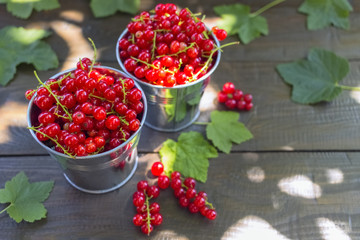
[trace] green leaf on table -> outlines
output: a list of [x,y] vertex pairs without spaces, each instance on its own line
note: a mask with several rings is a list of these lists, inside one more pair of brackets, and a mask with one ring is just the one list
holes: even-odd
[[309,30],[315,30],[324,28],[329,26],[333,24],[334,26],[345,29],[349,29],[350,27],[349,19],[348,19],[350,11],[354,11],[348,0],[305,0],[299,8],[299,12],[303,13],[308,15],[307,20],[307,26]]
[[317,103],[323,101],[330,101],[339,95],[342,91],[342,87],[337,83],[340,81],[349,73],[349,64],[347,60],[336,55],[332,52],[321,49],[315,48],[310,50],[307,59],[303,59],[290,63],[276,65],[277,70],[283,78],[285,82],[293,86],[292,93],[292,100],[299,103],[308,104]]
[[40,40],[50,35],[50,32],[44,30],[32,29],[25,29],[21,27],[8,26],[0,29],[0,85],[4,86],[14,77],[16,70],[16,66],[21,63],[32,63],[36,69],[40,71],[58,67],[58,60],[56,55],[49,45]]
[[250,7],[246,5],[241,4],[236,4],[215,6],[214,9],[215,13],[221,16],[223,18],[218,23],[218,27],[225,29],[228,33],[228,35],[233,35],[238,34],[239,38],[245,44],[249,43],[255,39],[261,36],[261,34],[265,35],[269,34],[267,22],[265,18],[259,15],[255,15],[250,12]]
[[135,14],[138,12],[140,5],[140,0],[105,0],[107,1],[101,0],[91,0],[90,6],[95,17],[99,18],[102,17],[106,17],[114,14],[118,11],[124,12],[126,13]]
[[14,177],[9,181],[6,182],[4,189],[0,189],[0,203],[10,203],[7,208],[5,208],[10,217],[14,219],[18,223],[23,220],[29,222],[34,222],[35,220],[39,220],[46,217],[47,210],[42,203],[44,201],[47,199],[54,186],[54,181],[48,181],[29,183],[28,178],[24,172],[20,172]]
[[59,0],[5,0],[1,0],[0,3],[4,3],[7,4],[7,10],[15,16],[20,18],[25,19],[29,18],[34,8],[36,11],[51,10],[61,7],[58,1]]
[[171,139],[166,140],[163,145],[160,151],[161,160],[164,165],[164,170],[167,175],[174,171],[179,171],[185,177],[191,177],[197,180],[202,182],[206,182],[207,178],[207,174],[209,165],[209,158],[216,158],[218,155],[217,150],[198,132],[191,131],[189,132],[182,133],[179,137],[177,142]]
[[239,144],[245,141],[252,139],[253,137],[252,133],[247,129],[243,123],[239,122],[239,113],[230,111],[213,111],[211,114],[211,122],[207,125],[206,130],[207,138],[212,141],[214,145],[220,150],[226,153],[230,153],[233,143]]

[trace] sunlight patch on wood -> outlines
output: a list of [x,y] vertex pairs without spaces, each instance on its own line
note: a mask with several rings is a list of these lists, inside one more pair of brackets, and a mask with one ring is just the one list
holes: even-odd
[[[159,232],[155,235],[154,236],[153,235],[154,239],[171,239],[184,240],[188,240],[190,239],[186,237],[178,234],[178,233],[175,232],[170,230],[161,230],[161,232]],[[156,233],[157,231],[154,231],[154,235]]]
[[222,19],[219,17],[206,17],[204,21],[205,25],[209,28],[211,29],[212,27],[217,26],[218,22]]
[[292,151],[295,149],[293,147],[289,146],[282,146],[281,149],[287,151]]
[[60,13],[60,17],[64,18],[64,19],[73,21],[78,22],[83,22],[84,20],[84,13],[78,11],[72,10],[65,10]]
[[344,222],[335,222],[327,218],[317,218],[316,221],[317,226],[318,226],[323,240],[351,240],[350,236],[344,231],[350,231],[350,228],[348,224]]
[[205,90],[201,100],[200,102],[200,106],[199,107],[201,112],[206,111],[215,110],[216,105],[214,105],[214,101],[216,101],[217,97],[217,91],[213,86],[209,85],[208,85]]
[[276,240],[288,240],[288,238],[283,235],[266,221],[258,216],[254,216],[250,215],[240,220],[227,229],[221,239],[224,240],[253,240],[257,239]]
[[[54,21],[50,24],[53,30],[66,42],[67,46],[68,44],[69,53],[62,67],[62,70],[67,70],[65,69],[73,68],[75,63],[82,57],[87,57],[91,59],[93,58],[93,50],[90,42],[83,36],[82,27],[65,21]],[[97,57],[99,58],[99,53]]]
[[254,167],[252,168],[247,170],[247,174],[248,178],[251,182],[258,183],[260,183],[264,181],[265,177],[265,173],[263,169],[259,167]]
[[315,199],[320,197],[322,193],[321,187],[317,184],[313,183],[307,176],[301,175],[296,175],[291,177],[282,179],[279,181],[278,186],[282,192],[284,192],[292,196],[299,197],[301,197],[309,199]]
[[11,141],[11,136],[10,130],[9,132],[10,127],[26,127],[27,125],[26,121],[27,111],[27,104],[21,104],[17,102],[9,101],[8,101],[0,107],[0,116],[2,116],[0,127],[1,136],[0,140],[0,144],[3,144],[8,142]]
[[[360,103],[360,92],[358,91],[351,91],[350,93],[350,97],[353,99],[358,103]],[[360,87],[359,85],[358,87]]]
[[336,168],[334,169],[327,169],[326,172],[327,179],[328,183],[333,184],[339,184],[343,182],[344,178],[343,172],[340,169]]

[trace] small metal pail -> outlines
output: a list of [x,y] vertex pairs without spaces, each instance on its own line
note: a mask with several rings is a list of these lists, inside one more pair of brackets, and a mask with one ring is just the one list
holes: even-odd
[[[108,151],[98,154],[88,156],[72,158],[70,156],[60,153],[49,147],[37,138],[33,130],[29,131],[34,138],[50,155],[54,159],[60,164],[66,179],[72,186],[81,191],[89,193],[98,194],[106,193],[117,189],[124,185],[134,174],[138,164],[137,147],[140,137],[141,130],[146,118],[147,108],[146,98],[144,93],[140,86],[135,81],[135,85],[142,93],[142,100],[144,105],[144,109],[140,119],[139,119],[141,123],[139,128],[128,140],[117,147]],[[41,111],[34,103],[35,95],[29,103],[27,114],[27,118],[28,126],[30,127],[37,121],[37,117]],[[96,69],[104,69],[110,72],[116,76],[121,76],[128,77],[122,72],[113,68],[102,66],[97,66]],[[71,69],[52,76],[51,78],[56,78],[76,69]]]
[[[199,79],[193,82],[187,84],[174,86],[175,87],[164,87],[147,83],[137,78],[126,70],[122,61],[121,62],[118,46],[119,46],[119,42],[128,32],[126,29],[119,37],[115,48],[117,60],[121,68],[128,76],[132,78],[141,86],[145,93],[148,105],[148,116],[145,122],[146,125],[155,130],[167,132],[174,132],[179,131],[191,125],[198,117],[200,113],[199,106],[200,101],[206,87],[210,81],[210,76],[216,69],[220,61],[221,55],[221,51],[218,51],[215,62],[209,72]],[[212,36],[217,46],[221,46],[215,36]]]

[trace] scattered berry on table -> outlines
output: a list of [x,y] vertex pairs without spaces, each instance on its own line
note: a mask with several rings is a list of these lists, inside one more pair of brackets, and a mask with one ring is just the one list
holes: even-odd
[[226,82],[223,86],[221,91],[220,92],[219,91],[217,96],[218,102],[223,104],[229,109],[234,109],[248,111],[252,109],[253,107],[253,102],[252,104],[253,96],[250,94],[244,94],[242,90],[236,88],[233,82]]

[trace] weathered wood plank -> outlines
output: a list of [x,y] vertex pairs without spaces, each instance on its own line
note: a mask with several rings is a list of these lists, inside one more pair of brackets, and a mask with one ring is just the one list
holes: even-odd
[[[223,62],[215,72],[210,85],[206,90],[200,106],[202,113],[198,121],[209,121],[210,112],[215,109],[226,110],[216,103],[216,93],[226,81],[232,81],[245,92],[253,93],[254,99],[254,108],[249,112],[241,112],[240,118],[254,135],[254,139],[234,147],[233,151],[277,150],[358,150],[360,111],[360,97],[354,93],[346,91],[330,103],[323,103],[309,106],[293,103],[290,98],[291,88],[285,84],[275,70],[276,63],[263,63]],[[27,102],[24,98],[25,89],[32,88],[36,85],[31,66],[23,66],[21,71],[16,75],[16,79],[8,86],[0,89],[0,118],[2,122],[0,129],[0,151],[4,154],[33,154],[46,153],[37,144],[26,129],[26,116]],[[138,151],[145,152],[157,151],[162,143],[168,138],[176,139],[180,133],[163,133],[144,127]],[[360,67],[360,62],[351,62],[351,72],[343,82],[344,85],[355,86],[359,85]],[[205,127],[194,125],[183,131],[195,130],[205,133]],[[56,71],[39,72],[41,78],[45,79],[53,75]],[[107,61],[104,65],[116,67],[116,63]],[[24,143],[21,149],[17,147],[20,142]]]
[[[269,35],[254,41],[247,45],[242,45],[225,50],[224,60],[235,61],[289,61],[306,55],[309,48],[314,47],[321,47],[332,50],[345,57],[353,59],[359,59],[358,53],[360,49],[358,42],[360,35],[360,11],[360,2],[352,1],[354,11],[350,13],[351,30],[347,31],[331,27],[316,31],[310,31],[306,29],[306,16],[297,12],[298,7],[303,1],[297,0],[295,1],[287,1],[264,13],[263,16],[267,19],[269,27]],[[9,25],[50,29],[54,34],[46,40],[54,49],[61,61],[69,60],[75,61],[84,56],[92,56],[92,50],[87,38],[92,37],[99,49],[99,61],[116,61],[115,52],[116,41],[132,16],[128,14],[119,13],[111,17],[95,19],[90,10],[88,1],[63,1],[60,9],[39,13],[35,12],[28,20],[21,20],[8,13],[4,4],[0,5],[0,28]],[[208,18],[210,26],[215,24],[217,17],[212,9],[215,5],[236,3],[238,1],[211,1],[206,3],[191,1],[174,1],[182,7],[188,7],[195,12],[203,12]],[[242,3],[250,5],[255,10],[269,2],[263,1],[243,1]],[[143,1],[141,7],[143,11],[153,8],[155,3],[151,1]],[[232,37],[227,41],[238,41],[237,37]]]
[[[266,234],[273,239],[319,239],[329,231],[343,231],[345,235],[355,239],[359,238],[360,224],[359,191],[356,190],[360,180],[358,174],[360,170],[359,153],[260,153],[252,152],[241,154],[222,155],[210,161],[207,184],[198,184],[197,189],[207,191],[210,200],[217,209],[218,215],[216,221],[210,222],[179,207],[170,189],[162,191],[158,199],[164,219],[164,223],[153,232],[151,239],[201,239],[206,235],[208,239],[258,239],[259,234]],[[146,239],[132,223],[131,219],[135,212],[131,199],[138,181],[144,179],[155,182],[149,173],[152,162],[159,160],[157,154],[147,154],[140,157],[140,164],[133,178],[122,188],[114,192],[102,195],[91,195],[82,193],[72,188],[63,177],[55,161],[47,157],[0,157],[0,180],[1,186],[18,172],[24,170],[32,181],[56,180],[55,187],[45,205],[48,210],[47,219],[30,224],[26,223],[17,224],[5,214],[0,217],[0,239],[69,239],[69,235],[76,239],[112,239],[121,237],[125,239]],[[5,208],[6,204],[0,204],[0,208]]]

